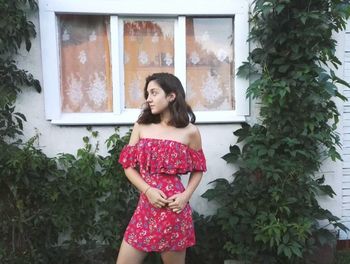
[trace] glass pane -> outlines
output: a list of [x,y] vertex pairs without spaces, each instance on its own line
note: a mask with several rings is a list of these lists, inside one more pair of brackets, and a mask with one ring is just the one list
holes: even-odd
[[165,72],[174,73],[174,21],[167,19],[141,19],[126,19],[123,24],[124,40],[124,71],[125,93],[125,108],[140,108],[144,102],[143,91],[145,80],[145,78],[155,72]]
[[235,109],[234,92],[234,85],[233,72],[234,68],[233,39],[233,18],[186,18],[186,53],[187,81],[186,85],[187,95],[187,100],[194,110],[231,110]]
[[62,15],[59,17],[60,35],[59,33],[60,48],[61,87],[61,104],[62,112],[78,112],[80,113],[111,112],[113,108],[112,103],[112,89],[111,70],[110,55],[109,18],[104,16]]

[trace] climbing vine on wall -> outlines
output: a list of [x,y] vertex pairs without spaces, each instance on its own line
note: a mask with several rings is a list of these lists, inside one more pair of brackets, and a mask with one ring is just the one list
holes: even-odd
[[39,93],[41,90],[40,83],[28,72],[17,67],[15,59],[18,55],[23,44],[28,52],[31,48],[31,38],[36,36],[36,32],[33,23],[28,20],[27,16],[30,10],[34,11],[38,8],[35,1],[31,0],[25,1],[15,0],[13,1],[0,1],[0,26],[1,30],[0,39],[0,120],[0,144],[4,144],[4,140],[8,138],[13,138],[17,135],[22,133],[22,125],[25,118],[23,114],[15,112],[15,108],[14,104],[18,95],[21,91],[21,88],[25,86],[34,87]]
[[[228,162],[239,166],[232,181],[218,179],[214,188],[207,191],[203,197],[218,201],[220,206],[215,216],[225,235],[225,250],[233,256],[254,263],[303,263],[309,261],[315,246],[334,240],[334,235],[329,231],[330,227],[346,229],[339,219],[329,211],[320,207],[317,198],[320,193],[334,198],[335,193],[330,186],[325,184],[324,176],[319,174],[322,162],[328,158],[336,160],[341,158],[337,150],[340,145],[340,139],[336,131],[339,115],[335,102],[336,98],[347,99],[338,92],[338,85],[350,86],[334,73],[341,63],[335,55],[336,41],[332,38],[334,33],[344,29],[349,15],[349,1],[331,0],[256,0],[253,4],[253,8],[250,20],[251,25],[250,40],[256,43],[256,48],[250,52],[249,61],[240,67],[239,75],[249,77],[252,81],[248,89],[248,95],[261,103],[259,121],[255,124],[245,124],[233,133],[238,137],[237,144],[230,147],[230,152],[223,157]],[[320,225],[320,220],[325,220],[330,225],[324,226]]]

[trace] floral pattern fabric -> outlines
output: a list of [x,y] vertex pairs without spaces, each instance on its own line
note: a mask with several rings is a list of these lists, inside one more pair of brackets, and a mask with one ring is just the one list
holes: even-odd
[[[197,151],[180,142],[169,140],[149,138],[143,138],[134,146],[128,145],[124,147],[120,154],[119,161],[124,168],[133,167],[138,169],[142,178],[151,186],[159,189],[163,191],[167,197],[183,192],[185,189],[181,182],[179,174],[184,174],[194,171],[206,171],[206,161],[202,150]],[[124,234],[124,240],[129,244],[135,248],[147,252],[154,251],[158,252],[167,251],[180,251],[195,244],[195,236],[192,218],[192,212],[188,203],[180,214],[176,213],[167,207],[163,208],[157,208],[150,204],[146,195],[141,194],[137,207]]]

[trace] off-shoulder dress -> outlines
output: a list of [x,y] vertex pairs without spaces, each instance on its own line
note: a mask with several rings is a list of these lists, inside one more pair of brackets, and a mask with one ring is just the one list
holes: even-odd
[[[121,150],[119,161],[124,168],[132,167],[137,169],[144,181],[150,185],[163,191],[167,197],[183,192],[185,189],[180,179],[179,175],[197,171],[206,171],[206,161],[202,150],[195,150],[184,144],[173,140],[149,138],[141,138],[135,146],[127,145]],[[137,207],[124,234],[124,240],[136,249],[148,252],[179,251],[183,250],[195,244],[195,235],[191,209],[188,203],[180,214],[173,212],[169,207],[161,208],[157,208],[152,206],[145,194],[141,194]]]

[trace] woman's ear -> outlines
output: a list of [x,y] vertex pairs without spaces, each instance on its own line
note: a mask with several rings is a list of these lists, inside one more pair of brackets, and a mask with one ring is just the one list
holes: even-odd
[[169,102],[173,102],[176,98],[176,94],[172,92],[172,93],[169,94],[168,97]]

